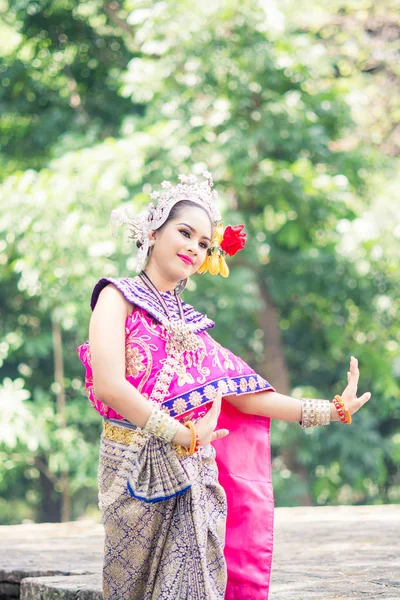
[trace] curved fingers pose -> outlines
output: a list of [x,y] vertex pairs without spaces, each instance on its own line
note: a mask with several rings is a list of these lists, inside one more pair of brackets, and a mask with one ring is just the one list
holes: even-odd
[[350,362],[350,369],[347,375],[348,384],[342,394],[342,398],[347,409],[349,410],[350,414],[354,414],[356,412],[369,400],[371,396],[370,391],[357,398],[357,394],[359,377],[358,360],[352,356]]
[[229,431],[225,429],[215,430],[220,412],[221,411],[222,395],[221,391],[218,391],[215,397],[211,408],[205,416],[196,423],[196,431],[199,438],[200,447],[209,443],[222,438],[228,435]]

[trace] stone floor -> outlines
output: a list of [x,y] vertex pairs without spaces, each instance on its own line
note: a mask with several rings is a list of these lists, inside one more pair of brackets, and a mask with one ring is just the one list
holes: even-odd
[[275,544],[270,600],[316,600],[353,599],[389,600],[400,599],[400,505],[386,505],[382,506],[296,508],[276,509]]
[[[389,600],[400,599],[400,505],[349,507],[286,508],[276,509],[275,545],[273,573],[269,600],[343,600],[352,599]],[[0,600],[20,599],[25,600],[101,600],[100,574],[103,534],[101,525],[84,521],[64,524],[20,525],[0,528]]]

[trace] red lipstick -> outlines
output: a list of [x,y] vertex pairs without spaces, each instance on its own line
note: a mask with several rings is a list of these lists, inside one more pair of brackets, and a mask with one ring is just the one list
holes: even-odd
[[189,258],[191,257],[185,255],[177,254],[178,257],[186,264],[193,265],[194,263],[193,259]]

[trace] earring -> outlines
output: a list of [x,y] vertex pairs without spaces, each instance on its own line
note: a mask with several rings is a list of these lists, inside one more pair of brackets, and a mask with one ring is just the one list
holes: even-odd
[[174,291],[176,295],[180,295],[186,287],[188,279],[186,278],[185,278],[178,283],[174,290]]

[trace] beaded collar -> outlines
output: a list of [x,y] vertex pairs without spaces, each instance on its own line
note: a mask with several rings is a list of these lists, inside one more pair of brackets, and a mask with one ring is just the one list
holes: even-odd
[[143,284],[145,285],[158,301],[165,313],[163,324],[167,333],[167,342],[166,346],[167,354],[171,355],[177,352],[194,352],[200,348],[201,344],[200,340],[193,332],[189,325],[186,321],[181,300],[178,294],[174,291],[175,298],[179,313],[179,319],[173,319],[167,305],[162,295],[145,272],[141,272],[139,276]]
[[[144,309],[159,322],[163,323],[165,319],[165,312],[159,301],[154,295],[141,281],[139,277],[132,278],[104,278],[99,281],[94,288],[91,299],[90,305],[93,310],[97,302],[98,297],[103,288],[110,283],[114,284],[130,303]],[[184,319],[194,333],[199,333],[203,331],[214,327],[215,323],[204,314],[197,311],[188,303],[182,301],[182,306]],[[176,319],[180,318],[178,305],[174,294],[170,292],[163,292],[161,295],[168,308],[171,318]]]
[[[158,300],[163,309],[168,320],[172,320],[172,316],[166,303],[160,291],[156,287],[146,273],[143,270],[139,275],[139,277],[143,283],[153,294]],[[186,323],[185,316],[183,310],[182,302],[179,296],[174,289],[174,295],[178,309],[179,313],[179,319]]]

